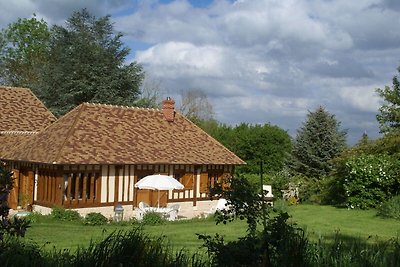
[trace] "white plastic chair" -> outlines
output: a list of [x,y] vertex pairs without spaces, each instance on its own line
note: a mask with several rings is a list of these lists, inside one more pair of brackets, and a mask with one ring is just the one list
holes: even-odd
[[180,209],[180,205],[179,204],[175,204],[169,207],[171,209],[168,214],[169,214],[168,220],[171,221],[173,221],[177,219],[178,217],[178,213]]
[[270,185],[263,185],[264,197],[267,202],[268,205],[273,206],[273,197],[274,197],[272,193],[272,186]]
[[141,220],[143,219],[144,215],[148,210],[150,207],[147,203],[143,202],[139,202],[138,207],[139,211],[138,209],[138,219]]

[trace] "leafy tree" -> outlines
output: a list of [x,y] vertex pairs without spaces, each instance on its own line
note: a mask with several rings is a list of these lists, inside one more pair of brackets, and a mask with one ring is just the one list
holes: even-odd
[[125,105],[133,105],[139,94],[139,88],[144,76],[141,66],[134,62],[128,65],[124,65],[125,59],[129,52],[128,48],[123,46],[121,39],[122,33],[114,34],[113,27],[109,16],[98,18],[89,14],[88,10],[84,9],[78,12],[74,12],[67,21],[65,26],[54,26],[51,30],[51,36],[48,57],[48,63],[41,69],[41,82],[37,85],[42,88],[44,93],[40,96],[48,107],[57,115],[62,115],[83,102],[89,102]]
[[346,131],[340,129],[340,123],[336,120],[335,116],[327,112],[323,107],[319,107],[315,112],[309,112],[306,120],[298,131],[294,145],[291,161],[289,165],[292,170],[310,177],[320,177],[328,173],[332,170],[332,165],[331,160],[340,154],[346,148]]
[[283,167],[291,150],[291,139],[287,132],[277,126],[268,124],[260,125],[253,125],[245,123],[240,124],[234,127],[219,123],[211,120],[207,121],[204,121],[199,124],[203,129],[237,155],[245,161],[247,164],[236,169],[242,173],[249,173],[258,174],[260,170],[260,162],[264,161],[265,167],[265,171],[269,173],[274,173],[282,170]]
[[[383,89],[378,88],[376,90],[380,97],[383,97],[384,103],[379,109],[380,114],[377,115],[377,119],[380,125],[380,130],[382,133],[399,132],[400,128],[400,93],[399,82],[397,76],[394,76],[392,82],[393,83],[392,87],[387,86]],[[396,71],[400,72],[400,67],[398,67]]]
[[47,60],[46,56],[48,51],[48,44],[50,37],[50,33],[47,24],[43,19],[38,20],[34,14],[33,17],[29,19],[19,19],[0,32],[0,75],[2,84],[13,86],[30,87],[32,84],[37,82],[39,74],[38,70]]

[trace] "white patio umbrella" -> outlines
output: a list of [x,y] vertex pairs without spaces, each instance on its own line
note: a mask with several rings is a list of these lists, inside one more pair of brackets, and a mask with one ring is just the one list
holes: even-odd
[[159,206],[159,191],[162,190],[183,189],[184,189],[184,185],[182,184],[174,178],[170,176],[158,174],[154,174],[156,175],[150,175],[146,176],[136,183],[135,186],[136,187],[140,189],[143,189],[158,190],[158,208]]

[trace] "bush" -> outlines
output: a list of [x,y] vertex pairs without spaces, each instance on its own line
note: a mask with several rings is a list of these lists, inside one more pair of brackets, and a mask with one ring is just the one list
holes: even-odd
[[85,217],[83,221],[84,224],[87,225],[104,225],[108,223],[108,219],[103,215],[101,213],[91,212],[93,213],[88,213]]
[[40,213],[36,212],[33,212],[26,216],[26,219],[30,221],[31,223],[44,222],[51,220],[53,220],[52,219],[51,215],[44,215]]
[[356,157],[352,157],[338,168],[337,175],[341,184],[342,184],[347,206],[351,208],[364,208],[376,207],[381,204],[384,200],[389,198],[394,195],[398,194],[400,187],[400,182],[398,179],[398,173],[400,169],[400,162],[395,158],[385,154],[381,154],[379,155],[363,155]]
[[400,220],[400,195],[396,196],[383,203],[379,209],[377,215],[386,218],[393,218],[399,220]]
[[79,221],[82,219],[78,212],[74,210],[70,210],[55,206],[52,210],[51,215],[54,219],[56,219],[64,221]]
[[152,212],[146,212],[143,217],[142,224],[147,225],[157,225],[164,224],[166,221],[162,216],[160,213]]

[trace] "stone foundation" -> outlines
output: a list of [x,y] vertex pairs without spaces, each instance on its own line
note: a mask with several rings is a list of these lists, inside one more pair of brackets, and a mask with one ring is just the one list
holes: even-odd
[[[170,203],[166,206],[171,206],[176,204],[180,204],[180,209],[178,215],[178,219],[189,219],[199,217],[205,217],[209,215],[212,208],[216,206],[218,200],[207,200],[205,201],[198,201],[196,206],[193,206],[193,201],[183,202]],[[89,213],[94,212],[100,213],[109,219],[113,219],[115,214],[114,211],[114,206],[108,206],[106,207],[95,207],[87,208],[71,209],[78,211],[81,216],[84,217]],[[139,211],[137,207],[132,207],[132,205],[123,205],[124,212],[123,216],[124,220],[128,220],[134,217],[137,218],[139,217]],[[50,214],[53,209],[46,207],[38,205],[33,205],[33,212],[37,212],[46,215]]]

